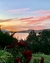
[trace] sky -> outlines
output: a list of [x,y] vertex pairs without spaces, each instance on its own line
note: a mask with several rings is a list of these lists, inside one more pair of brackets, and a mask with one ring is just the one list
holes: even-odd
[[50,0],[0,0],[0,25],[2,29],[5,29],[11,31],[16,31],[27,30],[31,29],[36,30],[46,29],[50,28]]

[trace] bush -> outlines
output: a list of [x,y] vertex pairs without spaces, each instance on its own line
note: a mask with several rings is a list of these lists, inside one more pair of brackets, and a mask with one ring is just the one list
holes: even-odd
[[13,56],[12,54],[4,50],[0,50],[0,63],[14,63]]
[[[10,45],[14,42],[15,38],[13,38],[13,37],[8,34],[10,33],[5,32],[7,33],[3,33],[1,30],[0,33],[0,47],[4,49],[5,46]],[[17,39],[16,38],[16,40],[17,40]]]

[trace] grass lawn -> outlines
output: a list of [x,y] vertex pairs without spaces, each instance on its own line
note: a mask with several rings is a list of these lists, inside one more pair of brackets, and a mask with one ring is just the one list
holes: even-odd
[[[13,61],[13,56],[11,57],[7,57],[10,56],[10,53],[6,52],[7,51],[0,50],[0,63],[3,63],[3,61],[7,61],[5,62],[9,63],[10,60],[11,63],[15,63]],[[32,54],[32,58],[30,62],[31,63],[35,62],[34,61],[34,59],[41,59],[42,56],[44,59],[44,63],[50,63],[50,55],[48,55],[37,53],[39,54]],[[9,59],[8,60],[8,58],[9,58]]]
[[30,62],[31,63],[33,63],[34,59],[41,59],[42,56],[44,59],[44,63],[50,63],[50,55],[40,54],[34,54],[33,53],[32,58]]

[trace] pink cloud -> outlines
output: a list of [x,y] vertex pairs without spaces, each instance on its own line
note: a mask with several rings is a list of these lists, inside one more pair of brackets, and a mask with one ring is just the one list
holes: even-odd
[[19,9],[9,10],[6,12],[17,13],[21,13],[32,14],[50,14],[50,10],[40,10],[30,11],[28,11],[32,9],[29,8],[23,8]]
[[40,26],[42,25],[38,26],[3,26],[2,29],[5,29],[11,31],[19,31],[31,29],[36,30],[45,29],[45,26]]
[[46,16],[42,16],[37,19],[31,20],[30,19],[30,23],[39,22],[44,21],[48,19],[50,19],[50,15]]
[[34,10],[36,11],[31,11],[30,12],[28,11],[24,13],[35,14],[50,14],[50,10]]
[[17,13],[21,13],[26,11],[30,9],[28,8],[23,8],[21,9],[9,10],[7,12]]
[[38,10],[31,13],[35,14],[50,14],[50,10]]
[[40,30],[45,29],[45,26],[36,26],[32,29],[35,30]]
[[49,19],[50,19],[50,15],[45,15],[47,16],[42,16],[36,17],[32,18],[34,17],[22,18],[18,20],[20,20],[28,23],[28,24],[41,22],[46,20]]
[[[46,28],[46,26],[49,25],[47,24],[45,25],[45,23],[42,22],[46,22],[46,21],[49,23],[49,21],[46,20],[50,19],[50,15],[46,15],[46,16],[39,16],[40,17],[14,18],[14,19],[3,20],[3,22],[1,22],[1,25],[3,23],[3,25],[5,24],[5,26],[2,26],[2,28],[6,29],[11,30],[11,31],[14,30],[14,31],[25,30],[25,29],[37,29],[38,30],[38,29],[43,29],[43,28]],[[8,21],[6,22],[7,24],[4,23],[4,21]],[[40,23],[40,25],[38,23]],[[7,25],[10,24],[10,25]],[[17,23],[17,24],[16,24]],[[38,24],[38,25],[37,24]],[[42,24],[42,25],[41,25]]]
[[41,22],[46,20],[49,19],[50,19],[50,15],[45,15],[47,16],[43,16],[33,17],[21,18],[17,18],[4,20],[0,20],[0,22],[6,22],[4,21],[9,22],[11,21],[12,23],[12,21],[17,22],[15,21],[19,22],[19,21],[24,23],[27,22],[28,24]]

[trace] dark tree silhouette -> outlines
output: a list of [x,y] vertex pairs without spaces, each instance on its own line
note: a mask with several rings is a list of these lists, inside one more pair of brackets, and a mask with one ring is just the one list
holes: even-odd
[[40,34],[39,36],[41,49],[41,52],[43,52],[47,54],[49,54],[50,50],[50,30],[43,30]]
[[[0,30],[0,47],[3,48],[8,45],[10,45],[14,43],[15,38],[12,37],[14,36],[10,36],[8,32],[4,33]],[[16,38],[16,40],[17,40],[17,39]]]
[[38,37],[34,31],[33,29],[29,34],[26,41],[27,47],[27,48],[32,50],[34,52],[32,53],[42,52],[40,53],[50,54],[50,30],[43,30],[40,32],[39,33]]
[[28,46],[28,49],[31,49],[33,53],[34,52],[36,51],[36,47],[38,42],[38,39],[34,30],[32,30],[29,34],[26,41]]

